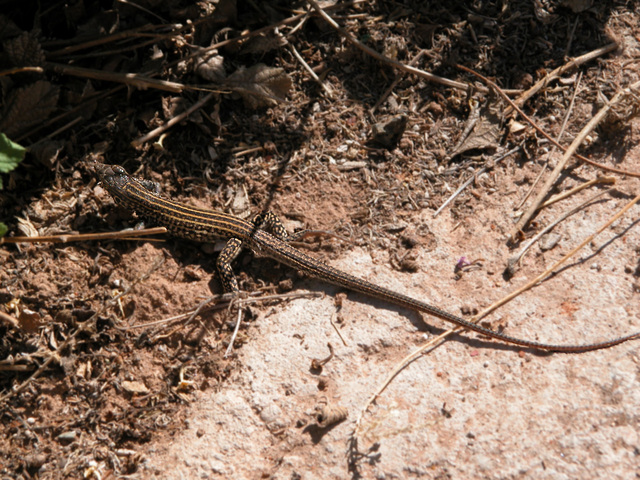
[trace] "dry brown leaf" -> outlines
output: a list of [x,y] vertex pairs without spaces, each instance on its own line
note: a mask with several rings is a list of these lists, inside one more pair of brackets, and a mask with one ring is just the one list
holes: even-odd
[[10,19],[4,15],[0,15],[0,39],[10,38],[18,35],[23,31]]
[[282,47],[288,44],[288,42],[284,36],[276,31],[257,35],[249,39],[242,47],[240,54],[262,54]]
[[223,82],[226,77],[226,72],[223,64],[225,59],[221,55],[213,54],[210,52],[203,57],[197,58],[196,61],[195,72],[201,77],[206,80],[218,83]]
[[59,156],[63,149],[63,145],[61,141],[43,140],[30,147],[30,152],[36,159],[40,163],[51,169],[57,161]]
[[17,134],[27,127],[41,122],[49,116],[53,111],[57,104],[59,93],[59,88],[44,80],[41,80],[22,88],[14,90],[10,93],[0,116],[0,130],[10,136]]
[[475,123],[472,128],[453,150],[450,154],[450,158],[470,150],[477,149],[497,148],[499,139],[501,134],[503,119],[501,104],[491,100],[480,109],[478,116],[475,119]]
[[150,393],[149,390],[143,382],[137,381],[123,381],[121,384],[123,389],[128,393],[133,394],[138,394],[142,395]]
[[45,61],[45,55],[35,34],[26,31],[19,36],[3,42],[4,50],[12,65],[20,67],[25,66],[42,66]]
[[172,97],[164,97],[161,99],[163,115],[165,119],[170,119],[183,112],[188,108],[188,101],[183,97],[176,96]]
[[587,10],[593,6],[594,0],[562,0],[561,3],[562,6],[570,8],[574,13],[579,13]]
[[241,68],[229,76],[225,81],[225,85],[241,95],[247,107],[256,109],[260,107],[273,106],[279,102],[283,102],[293,82],[283,69],[274,67],[269,67],[263,64],[257,64],[247,69]]

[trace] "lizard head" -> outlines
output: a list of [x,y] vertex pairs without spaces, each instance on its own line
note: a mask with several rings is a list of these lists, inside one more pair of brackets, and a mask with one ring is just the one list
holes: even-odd
[[95,167],[96,174],[103,185],[109,192],[123,188],[131,179],[126,171],[123,167],[117,165],[97,164]]

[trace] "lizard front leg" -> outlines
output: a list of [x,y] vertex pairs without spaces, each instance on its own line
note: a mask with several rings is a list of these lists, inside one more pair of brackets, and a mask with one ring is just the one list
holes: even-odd
[[308,235],[311,231],[309,230],[303,230],[292,233],[288,233],[282,222],[277,215],[270,211],[268,212],[264,212],[256,215],[252,221],[256,229],[262,229],[270,233],[280,240],[287,242],[293,242],[301,239]]

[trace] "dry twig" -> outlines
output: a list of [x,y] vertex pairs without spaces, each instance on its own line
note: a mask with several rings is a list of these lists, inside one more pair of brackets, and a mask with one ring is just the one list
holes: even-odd
[[466,91],[470,89],[471,85],[465,83],[459,82],[435,75],[397,61],[383,55],[360,42],[348,32],[337,24],[318,4],[315,0],[308,0],[309,3],[317,13],[348,41],[355,46],[374,58],[398,69],[418,76],[428,81],[449,87]]
[[[0,245],[5,243],[9,244],[24,243],[63,243],[83,241],[106,240],[128,240],[143,236],[167,233],[166,227],[155,227],[138,230],[124,230],[117,232],[107,232],[91,234],[62,234],[46,236],[26,237],[4,237],[0,238]],[[165,241],[161,239],[143,238],[139,240],[152,241]]]
[[553,197],[539,206],[538,210],[545,208],[553,204],[579,192],[591,186],[598,184],[610,184],[612,185],[616,183],[616,177],[604,177],[598,176],[598,177],[587,182],[581,184],[561,194],[559,194]]
[[135,149],[147,141],[152,139],[160,135],[164,132],[190,115],[197,110],[201,108],[214,97],[215,93],[209,93],[183,112],[170,119],[169,121],[144,135],[132,141],[131,144]]
[[[564,132],[574,106],[576,97],[578,92],[582,77],[582,73],[581,71],[578,77],[576,83],[570,103],[564,116],[560,131],[556,139],[559,143]],[[557,147],[554,145],[546,155],[546,161],[536,178],[524,197],[519,203],[515,210],[519,210],[533,192],[536,186],[542,177],[548,166],[549,160],[554,153]]]
[[[477,76],[484,82],[500,94],[519,114],[525,120],[539,133],[564,152],[568,149],[560,144],[548,134],[518,107],[499,86],[487,78],[476,72],[462,65],[456,66],[461,69]],[[633,177],[640,177],[640,172],[624,170],[602,164],[589,159],[579,154],[574,153],[575,157],[580,160],[591,165],[603,170]],[[640,82],[636,82],[622,92],[626,98],[626,96],[632,97],[637,89],[640,88]],[[613,105],[611,100],[607,105]]]
[[318,77],[311,67],[307,63],[299,53],[293,44],[289,43],[288,48],[289,46],[290,51],[316,83],[324,90],[326,94],[329,99],[333,99],[334,97],[333,93],[330,87]]
[[112,72],[54,63],[49,63],[45,66],[55,72],[61,74],[74,76],[82,78],[87,78],[124,84],[141,89],[153,88],[174,93],[180,93],[188,87],[184,84],[151,78],[140,74]]
[[[474,172],[440,207],[439,207],[433,215],[434,218],[441,213],[444,208],[450,203],[469,185],[480,175],[490,169],[486,166],[481,168],[478,172]],[[520,150],[520,147],[516,147],[497,158],[492,164],[492,167],[503,159]]]
[[513,275],[517,266],[520,262],[524,255],[543,235],[552,230],[555,226],[591,203],[601,196],[612,191],[612,189],[608,189],[593,196],[584,202],[560,216],[560,217],[546,226],[542,229],[522,247],[520,251],[510,257],[507,262],[507,271],[509,275]]
[[[169,324],[173,322],[180,321],[188,319],[185,325],[193,319],[200,313],[205,311],[227,309],[231,300],[233,299],[233,294],[225,293],[226,294],[215,295],[206,299],[194,310],[166,318],[150,322],[122,327],[116,326],[119,330],[129,330],[152,327]],[[247,305],[260,302],[285,299],[310,298],[316,298],[322,296],[322,294],[313,292],[303,292],[299,293],[295,293],[272,295],[267,295],[259,297],[251,297],[236,300],[238,305]],[[215,300],[220,300],[226,303],[220,303],[203,308]]]
[[534,96],[535,94],[555,80],[561,77],[565,74],[594,59],[616,50],[618,46],[615,42],[587,53],[571,60],[565,64],[555,69],[537,82],[514,101],[516,105],[505,109],[505,116],[511,115],[516,107],[521,107],[525,104],[527,100]]
[[[369,109],[369,114],[373,115],[377,109],[386,99],[404,77],[404,75],[397,75],[391,84],[380,97],[377,101],[375,105]],[[412,68],[421,59],[425,52],[422,48],[411,60],[409,64]]]
[[565,151],[565,153],[552,172],[539,193],[508,235],[508,238],[515,239],[519,233],[529,221],[540,206],[559,177],[569,160],[584,141],[589,133],[600,123],[611,109],[624,98],[628,96],[634,90],[640,87],[640,82],[636,82],[634,85],[618,92],[582,129],[571,144]]

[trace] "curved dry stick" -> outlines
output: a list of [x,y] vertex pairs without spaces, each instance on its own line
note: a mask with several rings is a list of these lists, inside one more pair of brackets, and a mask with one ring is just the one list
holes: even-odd
[[370,48],[360,42],[344,29],[337,24],[318,4],[315,0],[307,0],[316,12],[348,41],[358,48],[374,58],[382,62],[390,65],[398,69],[418,76],[431,82],[436,83],[452,88],[468,91],[471,87],[470,84],[459,82],[432,74],[389,58]]
[[[462,65],[457,65],[458,68],[478,76],[481,80],[498,92],[500,96],[506,100],[534,129],[548,140],[554,145],[559,148],[564,152],[567,148],[559,143],[548,134],[540,127],[515,104],[502,89],[489,79],[474,71]],[[640,172],[624,170],[602,164],[589,159],[579,154],[575,153],[575,157],[580,160],[591,165],[603,170],[633,177],[640,178]],[[640,88],[640,82],[636,82],[625,90],[625,94],[632,94],[633,90]]]
[[82,78],[89,78],[99,80],[126,84],[144,90],[148,88],[153,88],[174,93],[181,93],[186,87],[184,84],[151,78],[143,75],[131,73],[108,72],[100,70],[54,63],[48,62],[44,67],[60,74],[74,76]]
[[591,197],[587,200],[576,207],[566,212],[554,221],[547,225],[542,229],[522,247],[520,251],[517,252],[508,259],[507,264],[507,272],[512,276],[515,274],[516,268],[521,261],[526,252],[544,235],[560,223],[570,216],[578,212],[599,197],[614,190],[610,188]]
[[587,136],[604,118],[609,112],[613,106],[620,102],[621,99],[630,94],[632,90],[640,87],[640,82],[636,82],[634,85],[618,92],[583,128],[565,151],[562,157],[548,178],[541,190],[508,235],[507,238],[514,239],[529,221],[542,204],[548,193],[556,182],[569,160],[583,143]]
[[186,110],[150,132],[132,141],[131,146],[135,148],[138,147],[147,141],[159,135],[181,121],[195,111],[203,107],[207,102],[213,98],[214,93],[209,93]]
[[[576,81],[574,90],[568,107],[565,113],[561,128],[556,138],[559,143],[564,133],[569,119],[574,107],[576,98],[578,93],[582,77],[582,72],[580,72]],[[553,146],[546,154],[546,161],[536,178],[524,197],[518,204],[515,210],[519,210],[525,203],[529,197],[529,196],[533,194],[535,188],[545,172],[546,172],[551,156],[554,154],[557,147]]]
[[[515,103],[518,107],[522,107],[525,103],[530,98],[543,88],[566,73],[589,61],[611,52],[618,48],[618,44],[612,43],[605,46],[573,59],[561,66],[555,69],[543,78],[537,82],[516,99]],[[505,110],[505,116],[513,112],[514,108],[510,107]]]
[[478,77],[497,92],[506,101],[537,131],[565,153],[541,192],[506,238],[513,239],[541,204],[552,183],[554,183],[570,157],[574,155],[580,160],[604,170],[634,177],[640,177],[640,173],[623,170],[600,164],[576,153],[577,149],[587,136],[613,107],[625,97],[634,95],[634,91],[640,89],[640,81],[636,82],[618,93],[593,117],[577,136],[569,147],[564,147],[549,135],[518,107],[495,83],[484,76],[462,65],[457,65],[457,67]]

